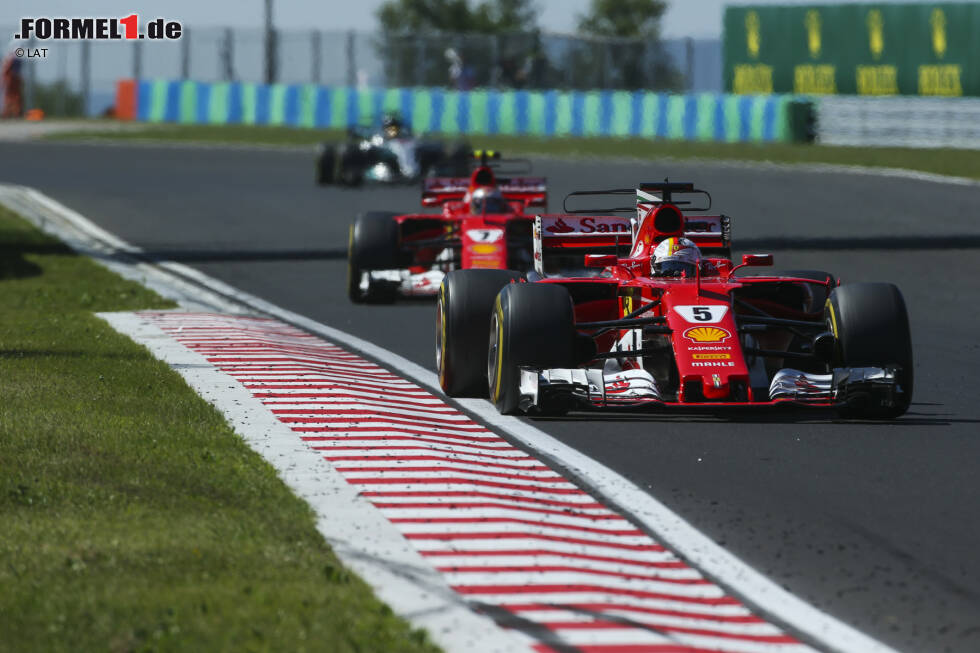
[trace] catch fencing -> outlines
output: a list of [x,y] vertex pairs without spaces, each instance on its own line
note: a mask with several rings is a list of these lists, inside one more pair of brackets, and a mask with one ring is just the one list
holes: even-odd
[[383,113],[397,111],[418,133],[531,135],[542,137],[562,136],[633,137],[729,142],[793,141],[793,96],[742,96],[718,94],[670,94],[641,91],[557,91],[489,90],[453,91],[437,88],[364,89],[306,84],[209,83],[183,80],[124,80],[119,83],[118,106],[130,108],[128,118],[149,122],[172,122],[190,124],[238,124],[330,128],[340,129],[362,124],[378,124]]
[[[121,78],[150,79],[158,78],[221,82],[303,84],[361,87],[443,87],[451,90],[490,89],[615,89],[687,92],[719,92],[721,88],[721,39],[669,39],[656,44],[644,39],[606,39],[540,32],[490,35],[470,33],[393,34],[332,30],[274,30],[270,40],[263,29],[187,28],[178,41],[85,41],[46,43],[46,58],[25,60],[28,99],[53,116],[75,113],[100,114],[112,107],[116,80]],[[0,34],[14,34],[17,30],[7,26]]]

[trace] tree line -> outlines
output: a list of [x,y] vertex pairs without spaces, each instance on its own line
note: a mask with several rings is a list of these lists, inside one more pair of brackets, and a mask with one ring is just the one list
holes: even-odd
[[388,0],[377,11],[380,30],[376,45],[384,63],[389,86],[446,86],[464,90],[478,87],[655,90],[677,90],[684,82],[661,46],[660,21],[666,9],[665,0],[592,0],[587,12],[577,17],[577,33],[565,36],[544,31],[539,24],[539,13],[534,0]]

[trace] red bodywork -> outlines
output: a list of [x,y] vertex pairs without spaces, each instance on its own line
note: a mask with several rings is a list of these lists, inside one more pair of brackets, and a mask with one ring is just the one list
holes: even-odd
[[[625,319],[644,304],[660,302],[634,318],[657,318],[663,335],[653,335],[667,364],[657,381],[669,387],[665,397],[652,403],[664,405],[772,405],[794,401],[760,396],[750,381],[750,371],[736,317],[760,312],[777,319],[822,322],[823,300],[813,288],[829,294],[832,282],[792,277],[731,275],[736,267],[729,258],[729,219],[724,216],[684,216],[677,207],[668,203],[639,204],[636,218],[614,216],[545,215],[536,220],[534,238],[537,282],[563,284],[572,296],[576,325]],[[678,235],[693,240],[706,255],[704,270],[693,278],[668,278],[651,276],[652,251],[661,240]],[[612,352],[615,345],[631,338],[648,338],[637,328],[594,329],[578,329],[581,335],[593,335],[597,353]],[[786,331],[754,334],[759,349],[785,351],[791,342]],[[653,367],[654,361],[648,356],[620,359],[624,368]],[[752,259],[751,265],[772,264],[771,256]],[[650,348],[651,340],[632,348]],[[782,368],[784,361],[777,359],[771,365]],[[576,260],[579,270],[568,273],[561,268],[574,269]],[[586,253],[594,260],[585,262]]]
[[[526,270],[531,268],[531,232],[534,217],[526,212],[530,207],[545,207],[547,202],[546,179],[537,177],[497,178],[490,166],[480,166],[467,178],[431,178],[424,180],[421,204],[425,207],[441,207],[440,213],[403,214],[395,218],[400,227],[400,244],[409,261],[408,270],[414,276],[436,271],[447,272],[452,269],[484,268]],[[499,191],[505,201],[504,205],[491,212],[474,213],[471,208],[470,196],[479,188]],[[416,294],[429,294],[438,291],[439,281],[429,277],[420,280],[424,287],[419,287]]]

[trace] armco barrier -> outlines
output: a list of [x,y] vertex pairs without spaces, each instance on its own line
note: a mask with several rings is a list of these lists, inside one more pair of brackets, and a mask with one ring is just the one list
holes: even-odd
[[895,147],[980,149],[980,98],[932,98],[901,96],[876,98],[858,97],[824,96],[816,103],[816,137],[820,144],[854,146],[891,146]]
[[798,140],[790,126],[790,106],[795,96],[764,96],[705,94],[676,95],[648,92],[612,91],[573,92],[553,91],[488,90],[456,91],[434,88],[363,89],[305,84],[206,83],[184,80],[121,80],[118,87],[117,106],[134,106],[131,119],[148,122],[267,125],[342,129],[359,124],[376,124],[383,113],[397,110],[416,132],[455,134],[488,134],[550,136],[611,136],[729,142],[761,142]]

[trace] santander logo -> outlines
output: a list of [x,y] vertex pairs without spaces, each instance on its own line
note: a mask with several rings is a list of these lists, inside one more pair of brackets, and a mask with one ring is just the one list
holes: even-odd
[[559,218],[552,225],[548,226],[545,230],[552,233],[570,233],[575,231],[575,229],[567,224],[563,219]]

